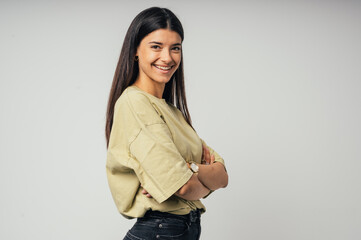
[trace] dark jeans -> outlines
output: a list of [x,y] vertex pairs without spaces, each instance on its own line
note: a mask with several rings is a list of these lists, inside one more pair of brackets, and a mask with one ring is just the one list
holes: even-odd
[[128,232],[123,240],[147,240],[156,239],[189,240],[199,240],[201,232],[200,219],[200,210],[195,210],[186,215],[178,215],[156,211],[148,210],[144,217],[138,218],[136,222],[132,228]]

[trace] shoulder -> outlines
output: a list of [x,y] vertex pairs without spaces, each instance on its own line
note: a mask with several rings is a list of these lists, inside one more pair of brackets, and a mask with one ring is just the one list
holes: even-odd
[[141,109],[146,106],[151,106],[151,102],[150,101],[147,97],[146,95],[142,94],[142,92],[136,90],[129,87],[125,89],[121,95],[117,100],[115,104],[115,108],[122,108],[132,110],[137,110]]

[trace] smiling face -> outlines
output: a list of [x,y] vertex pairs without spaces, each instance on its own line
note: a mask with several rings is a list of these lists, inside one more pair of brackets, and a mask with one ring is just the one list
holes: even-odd
[[142,39],[139,46],[138,45],[136,56],[140,57],[139,58],[139,71],[138,80],[144,83],[152,85],[161,85],[164,87],[178,68],[181,61],[181,44],[182,40],[180,36],[177,32],[167,29],[159,29],[152,32]]

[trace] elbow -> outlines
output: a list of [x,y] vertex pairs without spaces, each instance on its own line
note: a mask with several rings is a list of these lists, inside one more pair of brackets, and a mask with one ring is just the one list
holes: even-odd
[[228,186],[228,174],[226,169],[224,165],[224,170],[222,175],[223,175],[222,181],[223,179],[222,183],[222,187],[225,188]]
[[222,184],[222,188],[226,188],[228,185],[228,175],[226,172],[225,175],[223,178]]
[[220,176],[216,184],[211,185],[213,186],[206,187],[209,189],[213,191],[217,190],[221,188],[226,188],[228,185],[228,175],[226,172],[224,175]]
[[215,190],[221,188],[226,188],[228,185],[228,174],[226,169],[224,165],[225,164],[217,163],[217,169],[215,173],[215,174],[218,178],[217,185],[216,184],[216,189],[212,189],[210,190]]

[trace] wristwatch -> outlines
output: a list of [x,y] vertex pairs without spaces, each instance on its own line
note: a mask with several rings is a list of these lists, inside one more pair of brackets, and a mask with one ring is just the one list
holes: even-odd
[[194,163],[188,163],[187,162],[188,166],[193,173],[198,173],[199,169],[198,165]]

